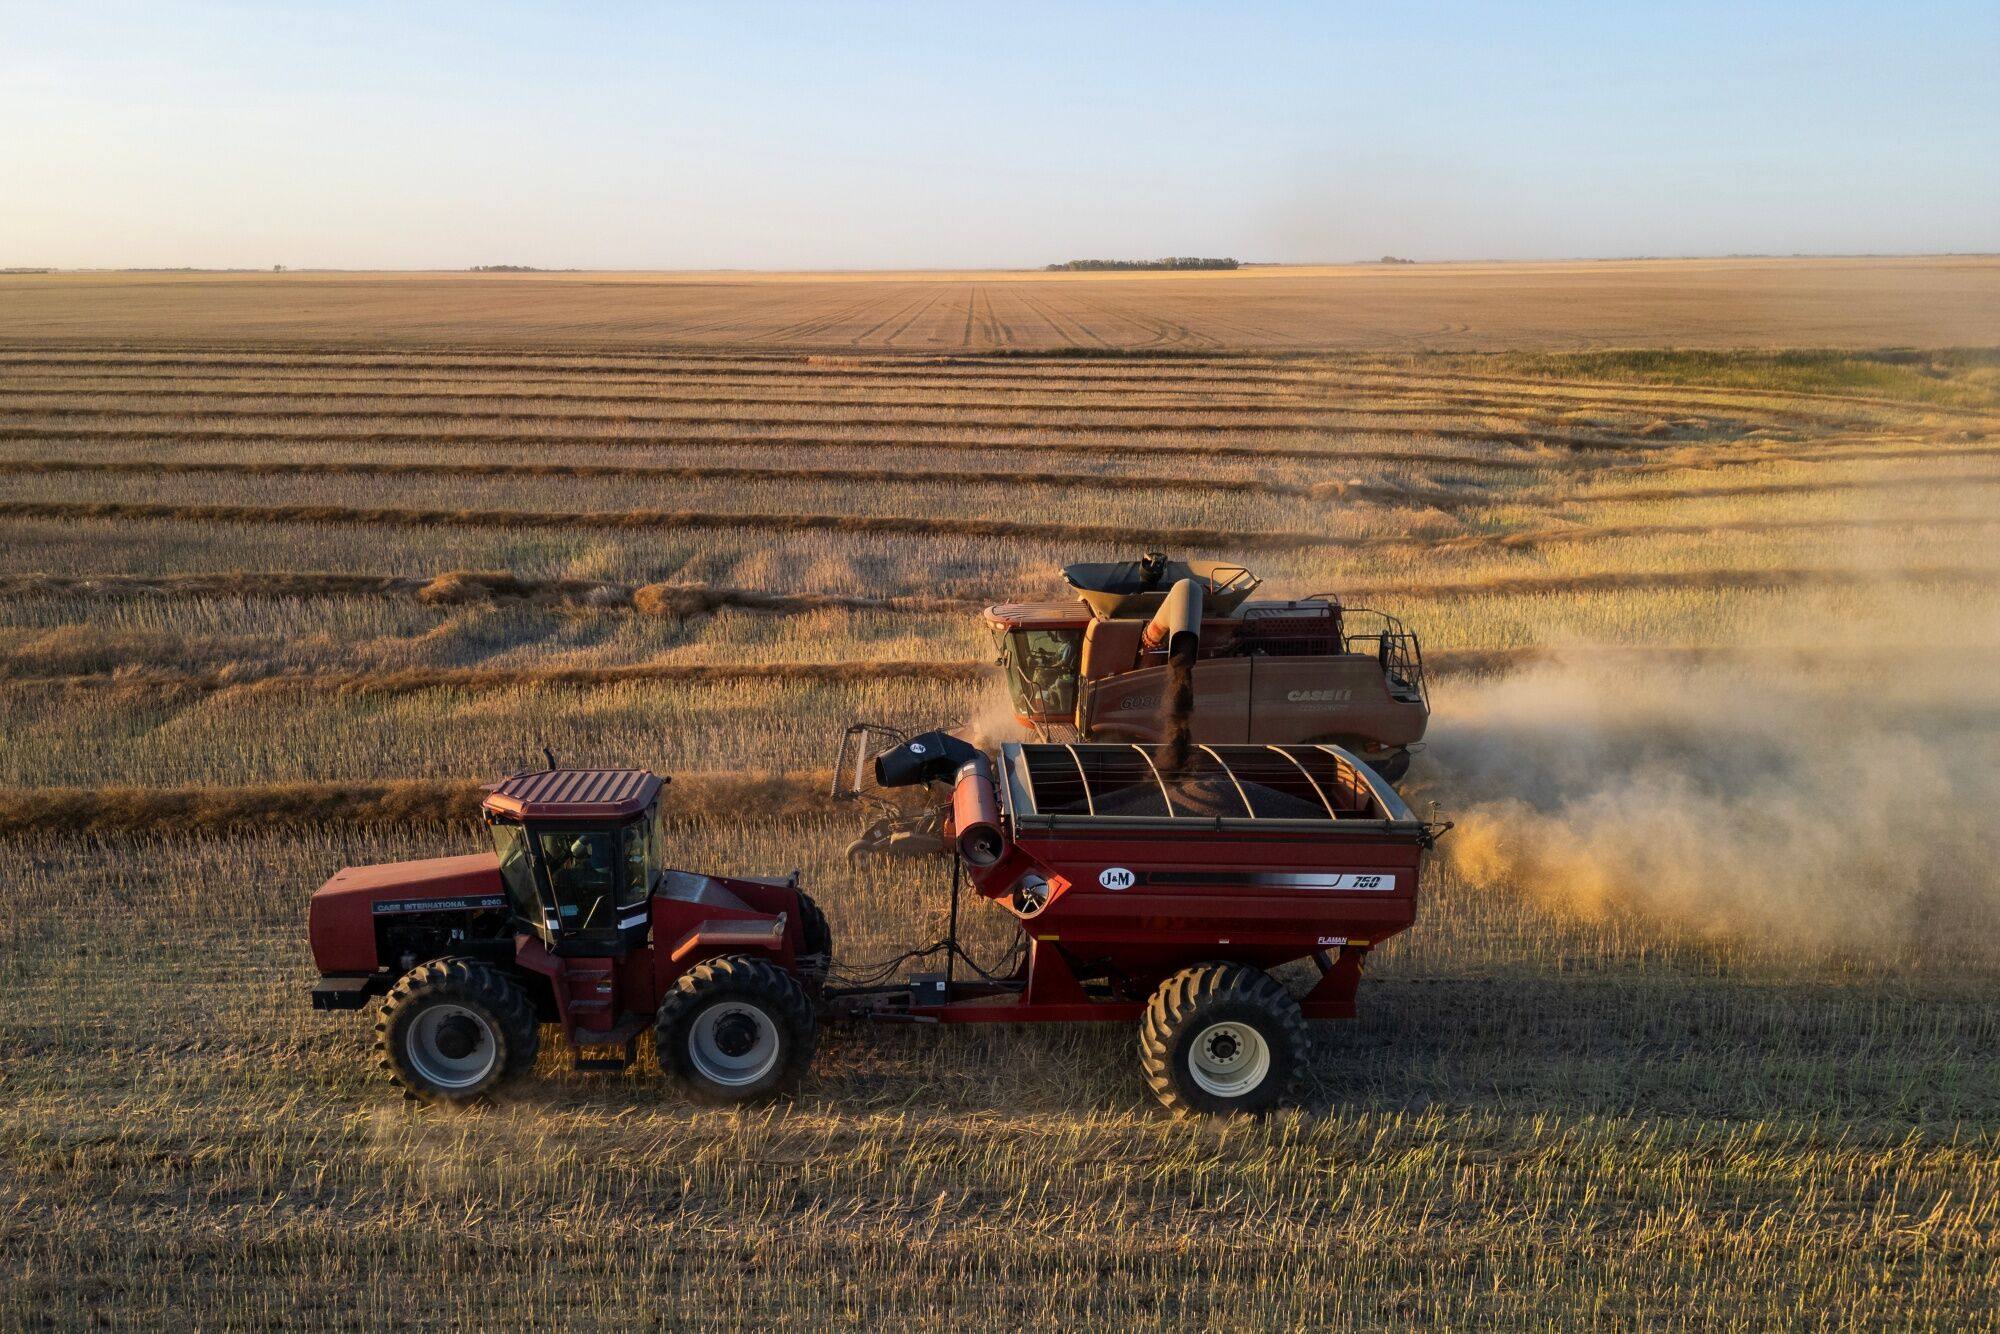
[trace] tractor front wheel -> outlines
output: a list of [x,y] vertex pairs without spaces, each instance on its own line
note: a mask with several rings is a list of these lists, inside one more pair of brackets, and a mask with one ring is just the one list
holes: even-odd
[[794,976],[764,958],[740,955],[717,958],[699,964],[680,977],[660,1005],[655,1027],[655,1043],[661,1069],[698,1100],[720,1106],[766,1100],[795,1089],[811,1061],[817,1037],[816,1017],[806,991]]
[[1214,963],[1189,968],[1168,978],[1153,995],[1141,1025],[1139,1047],[1141,1067],[1149,1087],[1162,1104],[1177,1112],[1215,1114],[1260,1113],[1269,1109],[1289,1091],[1307,1058],[1309,1040],[1299,1005],[1271,975],[1243,964]]
[[447,957],[422,964],[405,974],[387,995],[377,1021],[377,1051],[384,1070],[412,1097],[457,1103],[472,1102],[533,1067],[539,1048],[540,1028],[529,998],[510,977],[482,961]]

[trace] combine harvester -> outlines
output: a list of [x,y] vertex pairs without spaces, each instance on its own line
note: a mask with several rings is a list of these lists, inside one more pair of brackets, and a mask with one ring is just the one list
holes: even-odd
[[[826,921],[797,879],[731,878],[668,868],[661,778],[642,770],[549,770],[513,775],[489,790],[482,806],[493,852],[339,871],[311,897],[309,932],[317,969],[316,1009],[357,1009],[381,997],[375,1047],[389,1076],[413,1096],[459,1103],[482,1097],[534,1066],[544,1025],[557,1025],[582,1069],[624,1069],[649,1030],[663,1071],[699,1100],[729,1105],[790,1090],[809,1067],[821,1021],[1137,1023],[1142,1076],[1167,1107],[1206,1113],[1260,1112],[1283,1098],[1309,1055],[1305,1020],[1351,1017],[1366,953],[1413,922],[1423,854],[1443,827],[1416,818],[1383,779],[1336,745],[1192,746],[1178,768],[1161,768],[1147,746],[1008,744],[993,758],[940,731],[873,749],[866,727],[850,731],[852,785],[928,789],[941,806],[953,864],[951,931],[944,941],[906,957],[945,955],[945,971],[869,988],[827,985],[834,947]],[[960,873],[1019,924],[1018,963],[961,981],[958,930]],[[1311,960],[1295,995],[1273,970]]]
[[996,638],[1018,719],[1046,740],[1161,742],[1183,724],[1190,742],[1218,744],[1333,744],[1353,752],[1391,783],[1401,779],[1424,733],[1429,715],[1420,644],[1394,617],[1367,609],[1343,607],[1337,597],[1323,594],[1292,601],[1248,601],[1261,582],[1241,566],[1215,562],[1177,562],[1156,551],[1137,561],[1069,565],[1062,574],[1077,596],[1067,601],[993,606],[983,616]]

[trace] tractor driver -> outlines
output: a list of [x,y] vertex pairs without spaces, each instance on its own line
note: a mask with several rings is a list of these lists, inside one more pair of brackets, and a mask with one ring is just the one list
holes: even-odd
[[612,839],[609,833],[592,831],[572,836],[566,833],[543,835],[544,857],[562,916],[576,919],[564,922],[566,927],[580,930],[601,924],[600,917],[608,917],[614,881]]

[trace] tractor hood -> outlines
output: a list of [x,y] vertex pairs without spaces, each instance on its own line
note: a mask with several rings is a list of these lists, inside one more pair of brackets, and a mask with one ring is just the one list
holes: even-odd
[[493,852],[339,869],[311,896],[308,925],[316,964],[322,973],[373,971],[377,966],[374,924],[376,917],[431,912],[464,912],[505,907],[498,857]]

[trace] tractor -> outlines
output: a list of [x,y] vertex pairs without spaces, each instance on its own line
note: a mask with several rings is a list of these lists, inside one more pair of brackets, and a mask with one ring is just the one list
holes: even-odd
[[388,1075],[414,1097],[460,1102],[477,1099],[534,1066],[544,1023],[560,1024],[581,1069],[616,1070],[632,1062],[638,1037],[651,1028],[661,1068],[700,1101],[732,1103],[769,1097],[793,1087],[810,1062],[817,1035],[816,998],[833,951],[827,921],[797,880],[717,877],[668,868],[661,806],[666,780],[642,769],[550,769],[512,775],[488,790],[480,810],[494,847],[486,853],[339,870],[310,898],[309,931],[320,979],[311,992],[316,1009],[358,1009],[381,996],[375,1048]]

